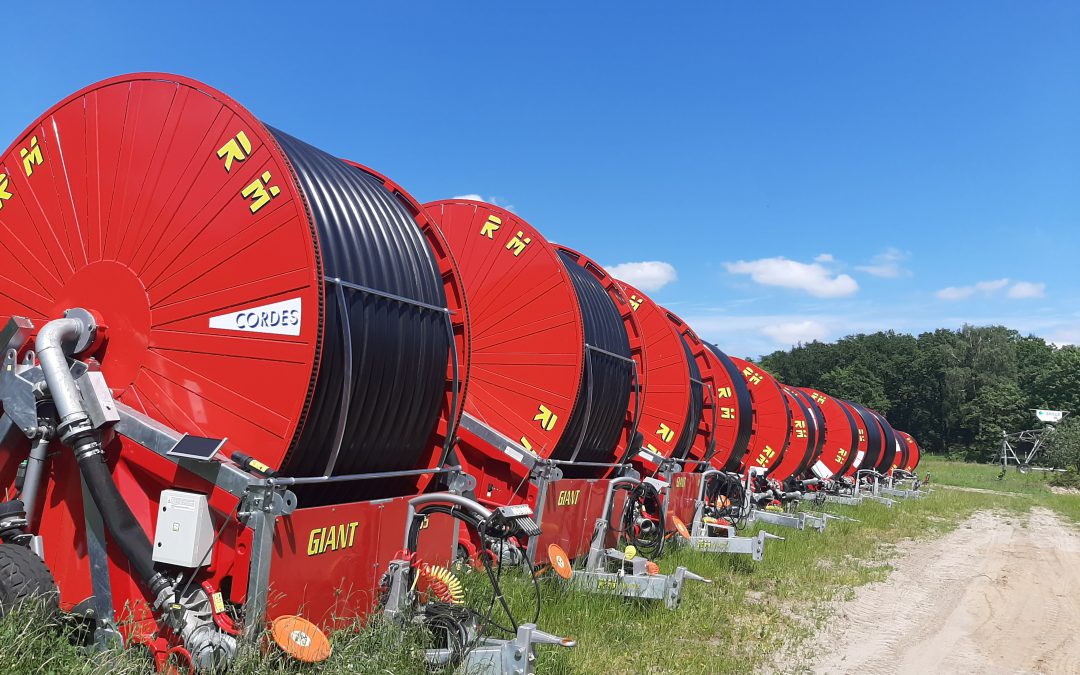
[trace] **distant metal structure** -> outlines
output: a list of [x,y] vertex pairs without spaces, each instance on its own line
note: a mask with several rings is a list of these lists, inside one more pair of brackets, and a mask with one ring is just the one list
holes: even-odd
[[1037,419],[1047,425],[1042,428],[1009,433],[1003,431],[1003,437],[1000,458],[1003,476],[1011,461],[1016,464],[1018,471],[1025,474],[1033,470],[1054,470],[1044,467],[1032,466],[1040,451],[1056,429],[1055,425],[1064,419],[1070,411],[1031,409]]

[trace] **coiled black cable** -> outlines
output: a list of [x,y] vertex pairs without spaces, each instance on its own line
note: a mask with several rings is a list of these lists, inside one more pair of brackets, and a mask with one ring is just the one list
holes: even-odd
[[[581,311],[586,347],[586,364],[579,386],[578,396],[565,430],[551,456],[555,460],[605,463],[614,461],[614,451],[625,420],[634,376],[629,340],[623,320],[611,298],[598,279],[578,264],[570,254],[560,249],[559,255],[574,285]],[[573,467],[566,467],[564,473],[575,473]]]
[[672,458],[678,460],[685,459],[692,447],[703,411],[703,388],[700,370],[684,335],[678,334],[688,365],[688,374],[691,391],[691,398],[680,436],[675,446]]
[[[306,413],[279,473],[295,476],[341,475],[416,469],[430,441],[444,397],[450,342],[446,327],[446,297],[438,265],[415,220],[401,202],[374,177],[283,132],[269,128],[294,170],[316,229],[325,284],[320,362]],[[410,484],[391,480],[297,488],[298,496],[306,506],[396,495]]]

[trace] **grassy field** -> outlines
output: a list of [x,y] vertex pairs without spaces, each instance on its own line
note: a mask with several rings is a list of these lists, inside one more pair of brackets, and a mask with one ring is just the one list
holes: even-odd
[[[829,506],[829,511],[859,519],[859,523],[832,521],[824,533],[771,529],[787,540],[769,543],[764,561],[754,563],[745,556],[710,555],[679,548],[660,560],[662,572],[682,565],[714,581],[713,585],[688,584],[681,607],[675,611],[618,598],[566,592],[556,578],[542,579],[544,604],[539,626],[551,632],[577,638],[577,649],[541,648],[539,671],[555,673],[718,673],[780,670],[797,673],[811,661],[804,645],[823,623],[834,601],[852,593],[854,587],[886,577],[897,542],[942,535],[979,510],[992,509],[1019,514],[1037,506],[1050,508],[1073,522],[1080,522],[1080,494],[1053,494],[1041,473],[1022,475],[1013,470],[999,481],[997,466],[954,463],[928,457],[920,467],[920,476],[930,471],[936,491],[924,500],[903,501],[892,509],[871,502],[858,507]],[[0,673],[97,673],[113,675],[142,672],[146,668],[129,654],[100,654],[92,660],[53,631],[44,631],[23,615],[0,622]],[[376,624],[334,635],[335,653],[328,663],[301,672],[320,673],[392,673],[421,672],[417,639],[402,640],[400,628]],[[232,672],[296,673],[296,669],[253,652],[244,655]],[[513,577],[506,582],[507,595],[524,616],[531,600],[531,584]],[[466,579],[468,586],[480,585],[476,579]]]

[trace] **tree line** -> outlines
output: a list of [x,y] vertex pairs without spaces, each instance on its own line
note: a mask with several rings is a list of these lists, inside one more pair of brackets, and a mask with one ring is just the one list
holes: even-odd
[[993,461],[1000,452],[1002,433],[1040,427],[1031,410],[1037,408],[1073,411],[1080,418],[1080,348],[1072,346],[1057,347],[1036,336],[1025,336],[1004,326],[965,326],[958,330],[941,329],[914,336],[891,331],[852,335],[831,343],[813,342],[760,357],[759,364],[786,384],[816,388],[835,396],[863,403],[886,415],[895,428],[910,432],[925,451],[955,455],[971,461]]

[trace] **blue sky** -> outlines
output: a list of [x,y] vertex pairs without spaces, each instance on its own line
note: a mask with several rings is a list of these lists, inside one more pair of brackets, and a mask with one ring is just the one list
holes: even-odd
[[797,342],[888,328],[907,332],[997,322],[1062,343],[1080,341],[1080,273],[1080,3],[978,2],[875,3],[416,3],[400,8],[393,3],[244,3],[231,10],[210,4],[148,3],[130,9],[108,4],[23,3],[6,11],[7,66],[0,84],[0,137],[12,139],[53,102],[93,81],[124,72],[160,70],[193,76],[227,92],[264,120],[333,153],[356,159],[387,173],[422,200],[476,193],[512,208],[556,241],[581,249],[641,285],[727,351],[752,356]]

